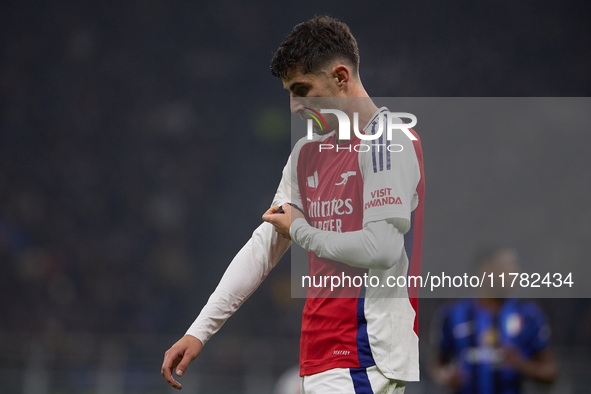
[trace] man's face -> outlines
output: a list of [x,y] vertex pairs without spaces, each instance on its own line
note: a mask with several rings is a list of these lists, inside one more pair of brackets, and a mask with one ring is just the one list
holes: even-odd
[[[333,73],[328,70],[321,70],[317,72],[304,74],[297,70],[289,71],[283,82],[284,89],[289,92],[290,98],[290,112],[299,114],[302,119],[306,119],[310,117],[304,113],[305,108],[311,108],[317,111],[321,109],[336,108],[335,97],[343,97],[344,93],[339,84],[338,79]],[[325,117],[329,131],[338,128],[338,122],[335,116],[328,116]],[[321,131],[316,129],[316,125],[314,123],[316,132]]]

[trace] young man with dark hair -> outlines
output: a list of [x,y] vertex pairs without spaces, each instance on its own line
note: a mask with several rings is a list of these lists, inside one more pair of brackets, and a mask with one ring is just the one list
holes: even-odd
[[[388,276],[403,276],[420,266],[424,191],[424,176],[420,141],[415,133],[412,140],[401,133],[393,138],[401,150],[395,153],[364,141],[357,135],[348,139],[334,132],[338,125],[336,116],[326,116],[326,129],[319,129],[310,141],[305,137],[297,143],[289,158],[271,208],[263,216],[264,223],[255,230],[252,237],[234,259],[206,305],[185,336],[166,352],[161,373],[174,388],[181,385],[172,378],[172,371],[176,366],[179,377],[200,352],[203,345],[254,291],[288,248],[292,240],[308,251],[310,274],[322,276],[337,275],[377,277],[383,284]],[[339,289],[338,297],[324,289],[309,289],[303,315],[300,360],[303,393],[403,393],[406,381],[419,380],[416,299],[409,299],[406,288],[398,288],[353,286]],[[369,97],[359,78],[359,58],[357,44],[347,25],[328,16],[319,16],[296,26],[273,56],[271,72],[282,79],[284,89],[290,93],[290,110],[306,119],[305,111],[319,106],[318,100],[331,103],[363,127],[362,134],[377,136],[377,130],[383,130],[390,114],[387,108],[378,108]],[[328,153],[318,149],[321,144],[340,147]],[[364,149],[350,149],[354,144]]]

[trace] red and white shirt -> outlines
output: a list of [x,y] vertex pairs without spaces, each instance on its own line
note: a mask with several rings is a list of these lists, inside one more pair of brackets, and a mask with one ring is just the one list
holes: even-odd
[[[386,377],[406,381],[415,381],[419,379],[417,321],[417,304],[418,290],[386,286],[387,278],[420,274],[424,193],[424,176],[421,144],[418,140],[412,141],[402,133],[394,133],[392,140],[361,141],[357,137],[337,148],[320,150],[320,144],[336,146],[333,133],[316,137],[311,141],[303,139],[296,145],[283,171],[283,176],[273,202],[274,206],[292,201],[305,210],[310,225],[301,219],[295,220],[291,229],[293,239],[309,250],[309,275],[365,275],[378,278],[380,285],[376,287],[350,287],[328,293],[328,288],[310,288],[303,315],[300,360],[300,375],[315,374],[332,368],[377,366]],[[270,223],[262,223],[253,233],[250,239],[232,260],[216,289],[187,333],[196,337],[205,343],[256,289],[290,246],[290,242],[277,234]],[[389,110],[381,107],[364,129],[365,134],[371,133]],[[375,260],[363,256],[381,254],[381,258]],[[394,149],[387,149],[386,144],[395,144]]]
[[[384,135],[375,141],[362,141],[358,137],[337,145],[334,132],[310,140],[301,139],[292,152],[291,181],[291,200],[303,208],[308,224],[324,232],[301,230],[320,235],[317,243],[298,235],[297,220],[292,226],[292,239],[304,243],[309,255],[309,275],[316,278],[333,277],[374,277],[376,287],[347,287],[334,290],[327,286],[309,287],[307,299],[303,314],[300,361],[302,375],[315,374],[333,368],[365,367],[375,365],[389,378],[413,382],[419,378],[416,292],[410,296],[407,287],[392,287],[386,283],[389,278],[419,274],[421,256],[424,177],[420,140],[412,141],[401,132],[394,134],[391,141],[386,141]],[[339,249],[348,239],[344,237],[331,243],[326,232],[341,233],[360,231],[374,223],[389,223],[404,235],[404,246],[398,256],[392,256],[392,263],[384,267],[358,261],[348,261],[347,257],[332,259],[323,256],[341,256]],[[364,129],[365,134],[373,134],[388,113],[387,108],[380,108]],[[360,244],[355,246],[361,249],[368,247]]]

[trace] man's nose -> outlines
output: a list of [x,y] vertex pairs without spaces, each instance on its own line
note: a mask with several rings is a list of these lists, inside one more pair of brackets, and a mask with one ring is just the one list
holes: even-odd
[[304,106],[302,98],[294,96],[293,94],[290,94],[290,109],[291,113],[297,113],[303,110]]

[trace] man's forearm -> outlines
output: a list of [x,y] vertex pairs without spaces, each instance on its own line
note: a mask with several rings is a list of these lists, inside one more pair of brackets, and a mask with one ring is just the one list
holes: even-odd
[[530,358],[526,358],[514,357],[512,363],[515,368],[523,374],[539,382],[547,384],[551,384],[555,381],[557,373],[557,368],[553,353],[547,349]]
[[221,327],[225,322],[259,286],[289,247],[291,242],[276,233],[272,225],[263,222],[253,233],[251,238],[238,253],[231,262],[215,290],[197,318],[187,332],[205,344]]
[[292,224],[290,230],[291,239],[308,251],[312,251],[319,257],[342,262],[355,267],[382,269],[389,269],[399,260],[404,247],[404,238],[402,233],[391,223],[386,220],[369,223],[363,230],[341,233],[320,230],[310,226],[304,219],[298,218]]

